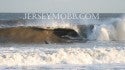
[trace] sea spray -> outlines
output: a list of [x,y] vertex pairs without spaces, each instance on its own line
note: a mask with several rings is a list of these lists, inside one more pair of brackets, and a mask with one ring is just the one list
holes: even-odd
[[123,19],[117,24],[116,25],[117,37],[117,39],[121,41],[122,40],[124,40],[125,42],[125,19]]
[[93,27],[92,34],[91,32],[88,36],[89,41],[90,40],[105,41],[125,41],[125,22],[123,18],[118,18],[120,19],[116,18],[112,18],[109,20],[110,19],[103,21],[105,22],[99,22],[96,24],[94,24],[94,29]]

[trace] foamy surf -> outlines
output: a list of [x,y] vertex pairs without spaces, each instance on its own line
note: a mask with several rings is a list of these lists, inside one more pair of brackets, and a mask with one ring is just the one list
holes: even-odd
[[4,47],[1,46],[0,53],[0,59],[1,61],[0,66],[33,66],[46,65],[51,64],[49,65],[58,64],[75,64],[82,65],[99,64],[107,64],[120,63],[125,64],[125,45],[124,43],[120,43],[122,44],[112,42],[105,45],[106,43],[101,42],[99,43],[94,43],[90,42],[92,43],[81,44],[83,43],[70,44],[54,45],[53,44],[47,45],[25,45],[27,44],[18,45],[18,47],[17,48],[17,44],[3,45]]

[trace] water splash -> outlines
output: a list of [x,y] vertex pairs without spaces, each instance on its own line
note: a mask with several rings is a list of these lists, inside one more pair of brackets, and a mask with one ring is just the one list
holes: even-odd
[[113,19],[103,21],[105,22],[100,22],[99,21],[100,25],[96,24],[95,23],[93,31],[88,37],[89,40],[106,41],[125,41],[125,19],[124,19],[113,18]]

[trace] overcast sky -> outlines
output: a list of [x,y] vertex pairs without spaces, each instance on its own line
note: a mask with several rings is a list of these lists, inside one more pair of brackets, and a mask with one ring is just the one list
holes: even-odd
[[61,13],[66,12],[85,12],[94,13],[92,12],[99,13],[125,13],[125,0],[0,0],[0,12],[63,12]]

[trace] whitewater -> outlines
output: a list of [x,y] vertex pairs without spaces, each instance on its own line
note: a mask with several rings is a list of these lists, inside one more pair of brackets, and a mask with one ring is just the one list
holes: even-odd
[[65,44],[46,44],[40,45],[42,44],[20,44],[22,45],[16,44],[5,44],[1,45],[0,54],[0,60],[1,60],[0,64],[0,68],[6,70],[12,69],[13,70],[21,70],[19,69],[28,70],[33,70],[31,69],[39,70],[43,69],[48,70],[52,69],[53,70],[57,69],[58,70],[62,69],[71,70],[69,69],[74,70],[80,69],[91,70],[95,69],[98,70],[106,70],[104,69],[114,70],[120,68],[124,70],[125,68],[124,66],[125,62],[125,46],[124,42],[87,42],[87,43],[82,44],[84,43]]

